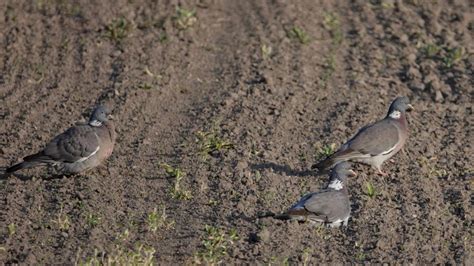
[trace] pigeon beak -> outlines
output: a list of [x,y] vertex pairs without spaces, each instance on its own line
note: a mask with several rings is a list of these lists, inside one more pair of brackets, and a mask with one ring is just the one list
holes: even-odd
[[352,170],[347,171],[349,172],[349,177],[356,177],[357,175],[358,174],[354,171]]
[[407,108],[408,106],[407,111],[411,111],[415,109],[414,108],[410,103],[409,105],[408,103]]
[[106,117],[110,120],[114,120],[114,119],[113,115],[110,114]]

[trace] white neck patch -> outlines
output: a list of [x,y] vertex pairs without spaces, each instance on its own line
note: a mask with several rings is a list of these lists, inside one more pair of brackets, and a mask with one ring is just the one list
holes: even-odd
[[390,117],[394,119],[399,119],[401,116],[401,112],[396,110],[393,111],[393,112],[389,114],[389,118]]
[[339,190],[343,189],[343,184],[340,180],[336,179],[332,181],[331,181],[328,186],[328,188],[334,189],[335,190]]
[[102,122],[101,122],[97,120],[93,120],[89,122],[89,125],[96,127],[98,127],[102,125]]

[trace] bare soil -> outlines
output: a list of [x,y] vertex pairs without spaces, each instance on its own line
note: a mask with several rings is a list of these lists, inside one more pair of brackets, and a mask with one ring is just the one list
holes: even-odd
[[[150,257],[158,264],[184,264],[207,262],[275,264],[294,263],[328,263],[473,264],[473,165],[474,5],[472,1],[363,0],[349,1],[316,0],[295,1],[277,0],[229,1],[121,0],[117,1],[3,0],[0,4],[0,164],[5,167],[42,148],[49,139],[88,115],[94,104],[103,103],[113,106],[118,135],[114,154],[102,167],[78,176],[54,178],[47,168],[32,169],[0,180],[0,263],[5,264],[69,264],[122,258],[137,262]],[[327,178],[308,170],[326,147],[343,143],[361,127],[384,116],[391,100],[400,95],[409,95],[416,110],[408,115],[411,135],[403,153],[398,154],[382,168],[391,174],[386,178],[378,177],[370,167],[356,165],[358,176],[349,182],[353,216],[346,229],[328,229],[308,224],[259,218],[262,213],[283,211],[307,192],[316,191],[327,183]],[[179,192],[172,194],[176,178],[164,170],[163,163],[181,170]],[[167,216],[163,223],[153,223],[153,211],[156,207],[159,222],[165,207]],[[223,240],[219,242],[210,235],[210,225]],[[375,189],[375,195],[370,197],[366,187],[370,183]],[[196,13],[187,14],[177,12],[177,6]]]

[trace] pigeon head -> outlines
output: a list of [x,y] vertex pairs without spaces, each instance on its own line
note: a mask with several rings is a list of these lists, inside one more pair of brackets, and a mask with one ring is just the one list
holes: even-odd
[[108,120],[108,118],[110,114],[109,110],[104,106],[100,105],[94,109],[94,110],[89,120],[89,125],[94,126],[101,126],[103,122],[109,121]]
[[405,96],[401,97],[398,97],[394,100],[390,106],[388,113],[388,116],[392,118],[398,119],[401,115],[404,112],[413,110],[413,106],[409,103],[409,98]]
[[347,179],[347,177],[355,177],[356,173],[351,169],[351,164],[348,162],[344,161],[339,163],[332,169],[331,176],[331,180],[328,186],[328,188],[332,188],[333,189],[338,190],[342,189]]

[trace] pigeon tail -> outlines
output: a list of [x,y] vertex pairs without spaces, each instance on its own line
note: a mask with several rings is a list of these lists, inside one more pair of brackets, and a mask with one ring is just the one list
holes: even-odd
[[335,161],[333,157],[330,157],[312,166],[312,169],[319,169],[317,170],[321,171],[325,170],[329,168],[335,164]]
[[45,155],[41,152],[39,152],[39,153],[27,156],[22,159],[26,162],[38,162],[38,163],[50,161],[52,159],[49,156]]
[[25,161],[20,163],[19,163],[12,166],[6,169],[6,173],[12,173],[22,169],[29,168],[30,168],[42,163],[35,161]]
[[351,148],[345,150],[339,151],[333,154],[322,161],[312,166],[312,169],[317,169],[320,171],[326,170],[330,168],[343,161],[347,161],[353,158],[357,153],[352,150]]
[[50,158],[40,152],[40,153],[35,154],[27,156],[23,158],[24,161],[20,163],[14,165],[6,169],[6,173],[12,173],[22,169],[29,168],[31,168],[42,164],[47,163]]

